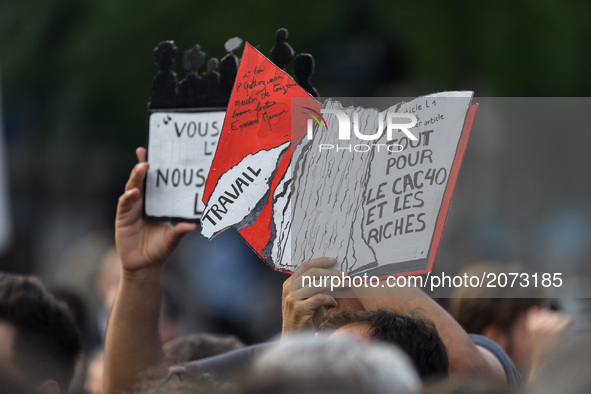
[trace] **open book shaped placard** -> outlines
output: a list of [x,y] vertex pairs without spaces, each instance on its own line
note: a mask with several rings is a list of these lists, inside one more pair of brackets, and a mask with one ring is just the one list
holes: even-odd
[[[230,227],[235,228],[252,248],[271,268],[291,273],[304,261],[317,257],[336,257],[341,270],[350,273],[367,272],[378,276],[429,272],[432,267],[477,106],[471,104],[472,92],[447,92],[424,96],[406,103],[391,103],[385,111],[361,108],[341,108],[340,103],[327,100],[321,103],[309,95],[286,74],[247,43],[227,111],[241,115],[231,120],[226,119],[203,195],[202,234],[210,238]],[[409,129],[417,139],[403,142],[404,133],[377,135],[380,123],[386,128],[388,111],[416,116],[417,126]],[[349,121],[358,116],[356,132],[343,142],[340,129],[345,118],[335,115],[335,110],[343,113]],[[385,147],[401,146],[403,151],[393,152]],[[377,137],[369,144],[367,136],[375,133]],[[384,146],[381,153],[375,149],[380,145]],[[349,148],[337,149],[345,143]]]
[[[288,226],[284,219],[274,222],[276,235],[288,232],[289,243],[274,241],[271,257],[277,268],[292,271],[304,261],[324,256],[337,258],[339,269],[353,275],[366,274],[377,277],[401,274],[418,274],[431,272],[477,106],[471,104],[473,92],[442,92],[388,105],[384,110],[358,107],[344,107],[337,101],[326,99],[320,112],[326,122],[314,123],[302,116],[292,116],[292,123],[313,123],[305,137],[295,136],[292,143],[290,212],[291,216]],[[310,114],[308,100],[303,99],[293,103],[293,113]],[[349,118],[350,135],[343,139],[341,120]],[[405,128],[406,120],[417,121],[413,127]]]

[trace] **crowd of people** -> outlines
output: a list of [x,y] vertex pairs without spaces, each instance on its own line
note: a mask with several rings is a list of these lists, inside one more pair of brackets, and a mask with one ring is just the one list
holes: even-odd
[[336,259],[324,257],[305,262],[284,282],[282,297],[283,327],[275,339],[264,343],[246,346],[234,337],[212,333],[194,333],[180,338],[173,319],[167,319],[172,308],[162,290],[163,267],[185,234],[197,229],[195,224],[152,222],[142,220],[143,181],[148,169],[145,149],[137,151],[138,161],[119,200],[115,225],[116,254],[105,260],[105,275],[99,278],[104,317],[100,324],[104,334],[104,348],[82,357],[82,340],[71,308],[36,278],[5,273],[0,274],[0,393],[62,393],[86,391],[91,394],[112,393],[232,393],[240,394],[299,393],[585,393],[591,383],[591,374],[587,373],[591,337],[546,297],[491,298],[486,294],[459,292],[447,309],[417,288],[365,287],[342,289],[336,294],[325,288],[302,286],[303,275],[322,277],[342,274],[333,268]]

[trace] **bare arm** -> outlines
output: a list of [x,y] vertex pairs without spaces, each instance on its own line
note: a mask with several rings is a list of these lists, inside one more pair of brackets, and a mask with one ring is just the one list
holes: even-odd
[[318,278],[326,276],[340,276],[340,272],[329,269],[334,263],[334,259],[318,258],[306,262],[299,267],[289,279],[285,281],[283,288],[283,334],[296,330],[316,328],[322,317],[324,308],[340,307],[344,304],[354,305],[353,300],[358,305],[354,308],[367,310],[390,309],[400,313],[408,313],[418,310],[435,324],[439,334],[448,352],[450,375],[468,375],[473,376],[486,375],[505,381],[505,373],[499,361],[489,352],[476,346],[467,334],[455,320],[433,300],[417,288],[389,288],[384,282],[384,287],[354,287],[348,292],[341,292],[341,296],[354,298],[334,298],[335,294],[331,292],[329,288],[304,286],[302,278],[306,275]]
[[145,222],[142,218],[142,205],[143,183],[148,167],[145,148],[137,148],[138,163],[134,168],[126,185],[124,194],[119,198],[115,227],[115,235],[118,252],[122,262],[121,280],[107,329],[105,344],[105,364],[104,383],[105,393],[118,393],[130,390],[137,381],[138,374],[161,363],[162,357],[158,329],[158,322],[160,306],[160,282],[164,263],[178,244],[185,233],[195,230],[195,224],[181,223],[174,227],[162,222]]
[[491,376],[500,380],[505,381],[505,375],[501,365],[497,360],[493,360],[476,346],[461,326],[442,308],[433,300],[417,288],[390,288],[384,285],[384,287],[355,289],[361,303],[366,310],[391,309],[399,313],[409,313],[415,310],[419,311],[434,323],[442,340],[446,347],[448,354],[450,375]]

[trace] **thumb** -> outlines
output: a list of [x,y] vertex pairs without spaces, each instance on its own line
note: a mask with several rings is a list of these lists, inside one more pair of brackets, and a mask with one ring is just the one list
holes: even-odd
[[166,232],[164,238],[166,246],[172,252],[177,246],[184,235],[188,233],[196,230],[196,225],[193,223],[180,223],[170,228]]
[[337,301],[332,296],[325,294],[317,294],[312,297],[308,298],[305,302],[308,308],[316,310],[321,307],[337,307]]

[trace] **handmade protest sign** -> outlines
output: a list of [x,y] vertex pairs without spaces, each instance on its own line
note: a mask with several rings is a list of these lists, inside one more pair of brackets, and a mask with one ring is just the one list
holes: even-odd
[[309,138],[300,139],[298,144],[293,143],[291,214],[290,228],[280,232],[290,231],[290,245],[280,245],[290,250],[290,258],[275,261],[282,269],[293,270],[303,261],[322,256],[337,257],[340,269],[351,274],[366,273],[375,276],[425,273],[431,271],[476,109],[471,103],[472,92],[446,92],[426,96],[392,106],[382,112],[376,109],[356,107],[343,108],[339,102],[326,99],[319,114],[315,116],[306,109],[304,103],[292,112],[305,111],[313,118],[322,118],[326,123],[309,121]]
[[273,235],[270,223],[274,214],[274,195],[288,171],[292,133],[302,136],[305,132],[305,128],[291,129],[291,99],[296,97],[305,98],[315,107],[320,108],[319,104],[285,72],[277,67],[247,42],[227,109],[227,113],[217,150],[206,182],[203,200],[205,207],[202,217],[202,234],[210,238],[231,226],[237,229],[254,251],[269,263],[265,249]]
[[204,207],[202,199],[205,182],[216,150],[225,115],[223,110],[195,112],[176,112],[166,110],[152,112],[149,117],[148,143],[147,144],[150,166],[146,176],[144,206],[145,216],[150,219],[169,220],[196,221],[200,219]]
[[384,111],[355,107],[345,108],[330,99],[322,105],[311,97],[286,74],[247,43],[232,93],[218,147],[206,184],[203,199],[205,207],[202,217],[202,234],[210,238],[229,227],[234,227],[265,262],[274,269],[291,272],[306,260],[321,256],[337,257],[340,269],[350,273],[367,272],[383,276],[392,274],[426,272],[431,269],[476,109],[471,103],[472,92],[441,93],[394,105]]

